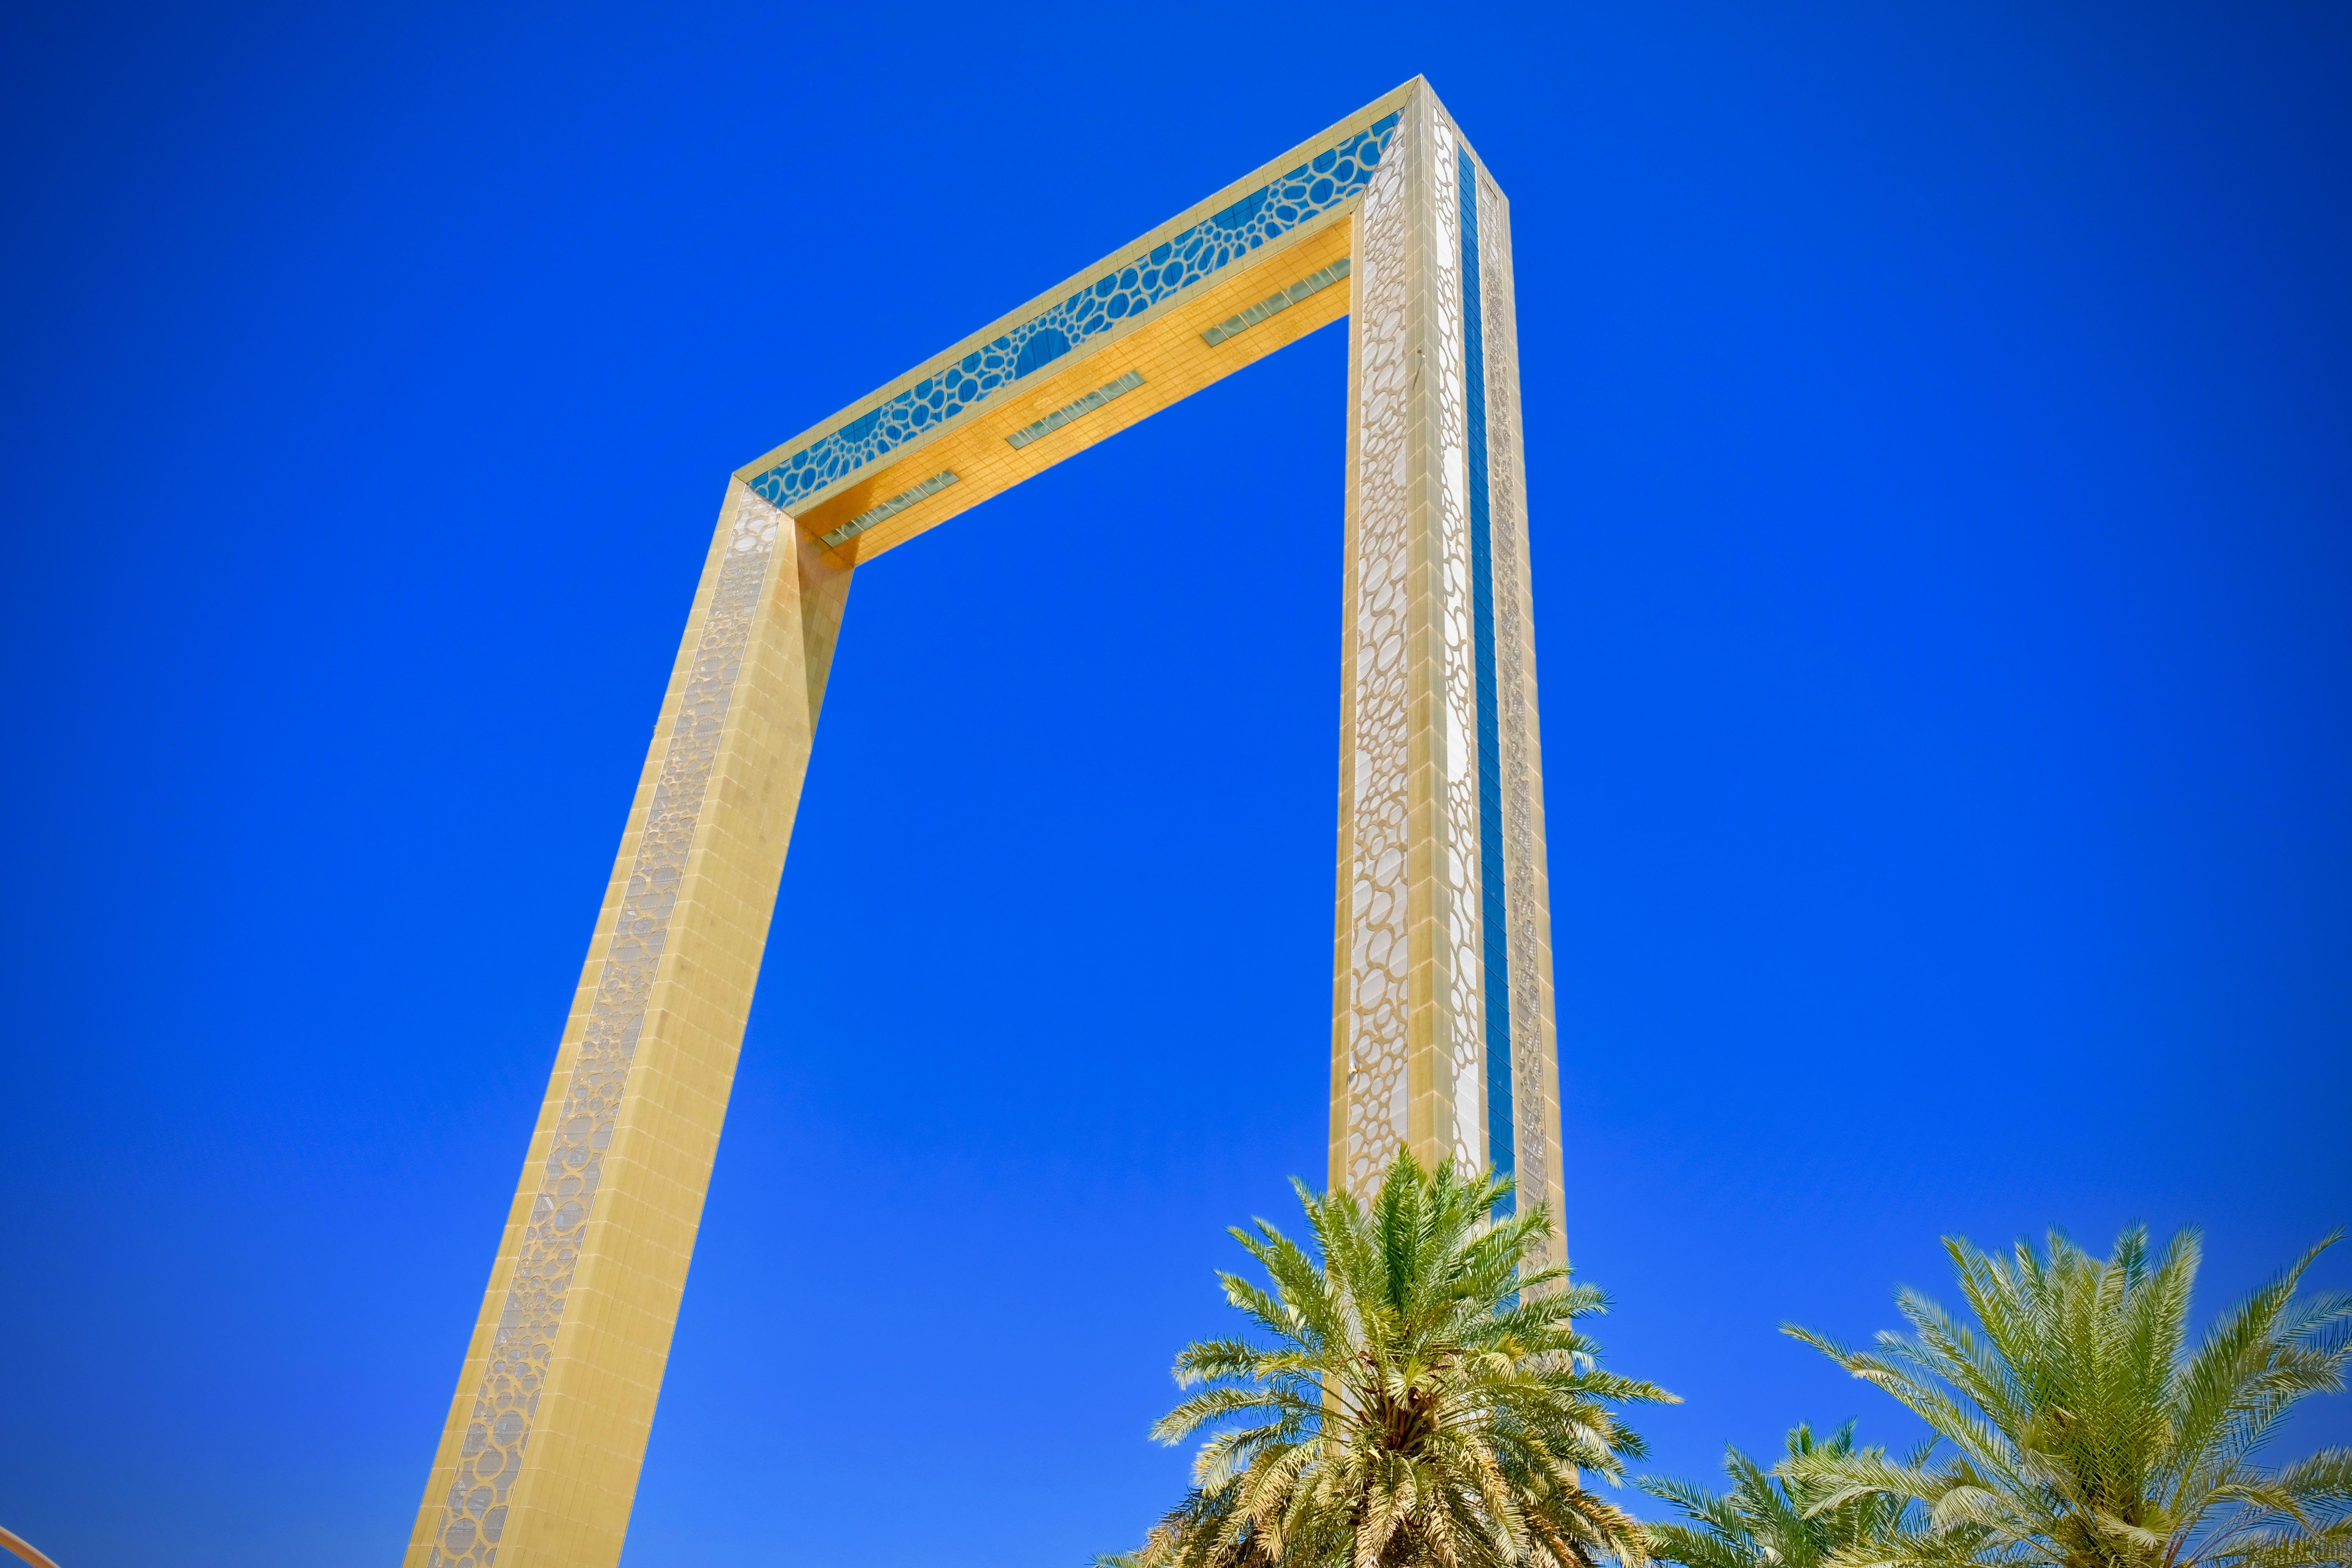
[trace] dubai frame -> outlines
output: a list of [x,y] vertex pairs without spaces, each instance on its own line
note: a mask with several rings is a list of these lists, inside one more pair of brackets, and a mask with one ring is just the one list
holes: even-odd
[[861,563],[1345,314],[1351,322],[1329,1169],[1333,1184],[1365,1189],[1403,1142],[1429,1163],[1448,1154],[1517,1173],[1522,1192],[1561,1209],[1562,1169],[1511,262],[1506,199],[1425,82],[1416,79],[740,470],[730,482],[408,1550],[405,1568],[591,1568],[618,1562],[851,577]]

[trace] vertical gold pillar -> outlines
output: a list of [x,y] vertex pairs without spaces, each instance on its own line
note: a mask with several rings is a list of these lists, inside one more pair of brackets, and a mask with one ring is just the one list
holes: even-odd
[[1367,1193],[1402,1144],[1428,1164],[1444,1159],[1514,1171],[1525,1202],[1547,1201],[1557,1223],[1563,1197],[1549,942],[1507,204],[1425,82],[1414,82],[1396,137],[1354,214],[1350,357],[1350,444],[1332,1058],[1331,1184]]
[[1554,1243],[1563,1242],[1565,1216],[1564,1156],[1533,623],[1512,257],[1507,201],[1482,165],[1475,172],[1491,501],[1495,684],[1498,722],[1494,752],[1498,777],[1509,965],[1509,1025],[1516,1174],[1523,1201],[1546,1201],[1555,1217]]
[[1368,1192],[1402,1143],[1428,1163],[1454,1155],[1484,1164],[1479,1089],[1464,1058],[1477,1047],[1478,974],[1460,961],[1475,948],[1476,835],[1455,832],[1451,788],[1465,776],[1470,728],[1451,676],[1468,670],[1467,567],[1457,484],[1448,489],[1449,456],[1460,464],[1459,258],[1436,230],[1444,214],[1433,96],[1420,86],[1404,104],[1400,128],[1356,215],[1351,322],[1351,468],[1334,1044],[1333,1184]]
[[725,502],[404,1562],[407,1568],[592,1568],[617,1564],[852,573],[738,480]]

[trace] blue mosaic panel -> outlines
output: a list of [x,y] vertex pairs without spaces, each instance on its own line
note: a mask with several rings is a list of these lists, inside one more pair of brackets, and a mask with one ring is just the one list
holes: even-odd
[[1112,272],[875,409],[819,437],[751,481],[751,488],[779,508],[790,505],[858,470],[903,444],[1057,360],[1098,332],[1211,276],[1232,262],[1339,205],[1363,188],[1385,154],[1400,119],[1393,113],[1163,243],[1132,263]]
[[[1499,1174],[1516,1174],[1516,1117],[1514,1111],[1499,734],[1486,370],[1475,166],[1466,148],[1457,151],[1465,354],[1466,413],[1474,619],[1484,976],[1485,980],[1489,1162]],[[1498,1213],[1516,1209],[1515,1196],[1497,1204]]]

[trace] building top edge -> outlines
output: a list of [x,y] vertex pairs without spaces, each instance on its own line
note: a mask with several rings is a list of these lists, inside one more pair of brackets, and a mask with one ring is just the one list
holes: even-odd
[[929,379],[946,374],[1108,277],[1133,267],[1166,243],[1222,216],[1334,147],[1341,146],[1402,110],[1417,92],[1429,92],[1424,78],[1415,77],[1078,271],[736,470],[736,477],[763,492],[786,510],[817,494],[815,489],[786,498],[761,482],[795,458],[882,410]]

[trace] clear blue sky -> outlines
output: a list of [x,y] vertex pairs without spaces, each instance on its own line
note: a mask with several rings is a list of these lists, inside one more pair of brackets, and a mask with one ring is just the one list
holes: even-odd
[[[1610,1359],[1688,1400],[1646,1419],[1661,1469],[1696,1474],[1802,1417],[1901,1436],[1887,1403],[1775,1332],[1785,1318],[1853,1335],[1888,1323],[1897,1282],[1945,1288],[1937,1236],[2206,1226],[2210,1307],[2352,1214],[2346,1121],[2352,928],[2352,13],[2336,5],[1673,5],[1649,6],[955,7],[26,6],[0,20],[6,791],[16,837],[0,1185],[0,1518],[75,1568],[391,1563],[407,1531],[728,470],[1417,71],[1429,75],[1515,201],[1574,1258],[1616,1296]],[[1065,1568],[1135,1540],[1184,1468],[1144,1438],[1179,1343],[1226,1323],[1210,1279],[1231,1221],[1295,1213],[1285,1181],[1324,1159],[1345,341],[1330,330],[881,561],[857,581],[636,1510],[626,1563]],[[2298,1425],[2297,1443],[2352,1436],[2344,1400]]]

